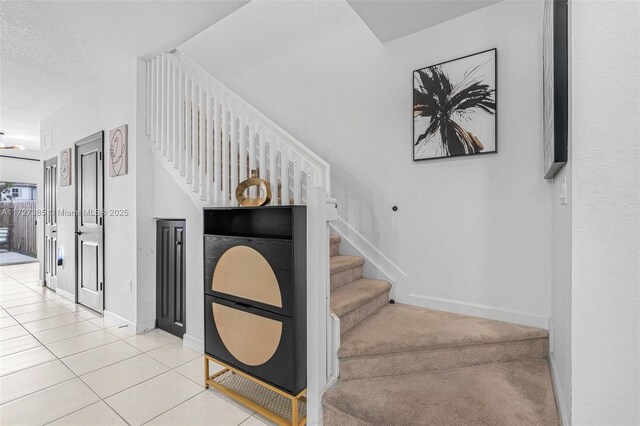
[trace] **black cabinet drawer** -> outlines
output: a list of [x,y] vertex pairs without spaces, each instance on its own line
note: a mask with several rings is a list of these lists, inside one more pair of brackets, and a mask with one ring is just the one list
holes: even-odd
[[205,294],[248,305],[283,315],[292,316],[296,290],[294,284],[294,257],[292,241],[262,238],[204,235],[205,268],[204,287]]
[[303,390],[306,385],[306,337],[305,322],[288,317],[212,296],[205,295],[205,351],[209,355],[254,376],[258,377],[287,392],[294,395]]

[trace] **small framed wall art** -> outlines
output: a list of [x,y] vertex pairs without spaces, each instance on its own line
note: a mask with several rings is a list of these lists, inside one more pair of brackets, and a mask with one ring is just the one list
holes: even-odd
[[497,152],[497,48],[488,50],[413,71],[413,160],[417,161],[458,156],[465,156]]
[[109,159],[108,163],[109,171],[109,176],[112,177],[126,175],[128,172],[128,149],[127,126],[126,124],[109,131]]
[[60,182],[60,186],[71,186],[71,174],[72,164],[71,162],[72,158],[71,147],[60,152],[59,156],[60,172],[60,177],[59,175]]

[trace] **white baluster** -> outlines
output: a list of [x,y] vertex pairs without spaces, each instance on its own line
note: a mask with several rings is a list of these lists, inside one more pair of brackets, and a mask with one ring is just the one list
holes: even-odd
[[173,148],[172,152],[173,156],[173,167],[178,170],[179,167],[179,162],[180,156],[179,152],[180,146],[180,134],[181,130],[180,123],[180,107],[181,103],[180,94],[180,68],[177,60],[174,56],[173,65],[173,72],[174,90],[173,107],[174,105],[173,124],[174,128],[173,135]]
[[157,55],[155,63],[155,72],[156,76],[155,81],[155,116],[154,123],[155,127],[154,132],[154,137],[153,141],[155,142],[156,148],[159,146],[160,132],[161,120],[160,122],[161,110],[161,56]]
[[[255,145],[256,124],[250,122],[248,131],[249,145],[249,150],[248,154],[249,162],[249,170],[257,170],[256,164],[257,160]],[[250,197],[256,197],[256,187],[251,187],[247,190]]]
[[150,74],[151,81],[150,87],[151,93],[150,118],[151,122],[150,131],[150,139],[152,142],[155,141],[155,129],[156,107],[156,94],[157,96],[156,87],[156,62],[155,58],[151,58],[151,76]]
[[299,205],[301,204],[301,181],[302,177],[301,172],[300,158],[296,155],[294,159],[293,180],[293,186],[294,204]]
[[178,95],[179,103],[178,107],[179,109],[178,120],[179,136],[178,159],[178,165],[180,176],[185,176],[185,113],[186,115],[185,106],[185,98],[186,100],[185,89],[186,80],[185,73],[180,65],[178,68]]
[[214,114],[213,157],[213,185],[215,189],[214,192],[214,201],[215,205],[220,205],[221,183],[221,176],[222,158],[221,154],[222,120],[222,102],[220,98],[220,92],[216,91],[214,95]]
[[289,205],[289,163],[287,149],[286,147],[280,149],[281,166],[280,170],[281,190],[281,205]]
[[222,199],[221,206],[229,206],[229,131],[230,133],[229,125],[230,125],[228,116],[229,112],[229,106],[225,99],[222,108],[222,155],[221,159],[222,173],[221,181],[222,185]]
[[[239,164],[239,181],[241,182],[247,179],[248,174],[247,165],[247,145],[246,147],[247,137],[246,125],[247,121],[244,112],[239,115],[238,119],[239,123]],[[235,187],[233,190],[235,191]]]
[[199,186],[197,189],[200,195],[200,199],[204,201],[206,198],[206,183],[205,178],[206,156],[206,116],[205,93],[203,85],[200,83],[199,92],[199,128],[198,147],[199,151],[198,162],[198,171],[199,175],[198,180]]
[[168,93],[167,100],[167,136],[165,150],[167,158],[169,162],[173,162],[173,151],[174,129],[175,125],[174,118],[174,77],[173,58],[170,54],[168,57],[167,66],[168,71],[167,76],[167,89]]
[[266,132],[264,126],[260,126],[259,133],[258,132],[259,138],[259,177],[266,180],[268,175],[267,173],[266,154]]
[[235,190],[238,184],[238,139],[237,116],[237,109],[234,105],[230,112],[230,184],[230,205],[237,205],[237,202],[235,198]]
[[186,180],[187,185],[192,183],[192,164],[191,160],[192,154],[192,139],[193,103],[193,95],[191,79],[186,73],[185,76],[185,119],[185,155],[184,164]]
[[168,158],[168,153],[171,135],[171,115],[172,111],[171,104],[171,73],[170,58],[167,54],[165,57],[165,87],[164,89],[166,94],[165,97],[165,116],[164,118],[165,128],[162,149],[163,155]]
[[147,136],[151,136],[151,99],[152,95],[151,86],[151,61],[146,61],[146,66],[145,70],[146,74],[145,83],[146,88],[145,105],[145,132]]
[[198,184],[197,180],[198,176],[197,169],[197,158],[198,152],[197,148],[198,130],[198,95],[195,77],[192,77],[191,83],[192,103],[191,126],[191,155],[188,161],[191,163],[191,183],[195,191]]
[[271,186],[272,198],[271,205],[278,205],[277,197],[278,199],[278,189],[277,182],[278,184],[277,163],[277,150],[275,146],[273,135],[269,132],[268,138],[269,160],[269,181]]
[[175,62],[173,56],[169,56],[169,137],[167,141],[167,158],[170,163],[174,161],[176,137],[177,133],[176,132],[177,121],[176,114],[178,112],[176,108],[176,71]]
[[214,111],[212,93],[211,89],[207,87],[206,94],[206,172],[205,176],[206,180],[206,189],[208,204],[214,203],[213,166],[214,157],[213,144],[213,139],[214,131],[213,127],[214,115],[213,117]]
[[163,152],[163,144],[166,138],[166,107],[167,103],[166,90],[166,53],[163,51],[161,59],[161,76],[160,87],[161,91],[160,104],[160,131],[158,143],[158,149]]

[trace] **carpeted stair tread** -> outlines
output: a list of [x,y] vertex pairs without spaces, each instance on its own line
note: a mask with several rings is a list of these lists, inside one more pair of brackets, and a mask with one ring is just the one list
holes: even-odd
[[335,234],[331,234],[330,237],[330,244],[338,244],[341,242],[341,238],[340,236]]
[[347,424],[394,425],[507,425],[511,424],[532,425],[558,425],[558,418],[548,364],[544,359],[487,364],[440,372],[395,376],[339,382],[324,395],[323,402],[325,409],[325,425],[334,426]]
[[541,329],[480,318],[467,316],[401,304],[391,304],[385,306],[373,315],[350,330],[342,336],[339,357],[365,356],[472,345],[543,338],[548,338],[548,332]]
[[363,278],[333,290],[331,293],[331,310],[339,317],[340,317],[364,304],[389,291],[391,284],[385,281],[374,279]]
[[364,264],[364,258],[357,256],[350,256],[338,255],[330,257],[330,273],[333,274],[351,269],[360,266]]

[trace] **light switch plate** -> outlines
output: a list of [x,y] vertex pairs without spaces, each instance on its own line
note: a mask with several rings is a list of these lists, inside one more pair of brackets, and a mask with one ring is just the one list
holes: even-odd
[[567,205],[567,186],[566,175],[563,179],[561,187],[560,200],[561,205]]

